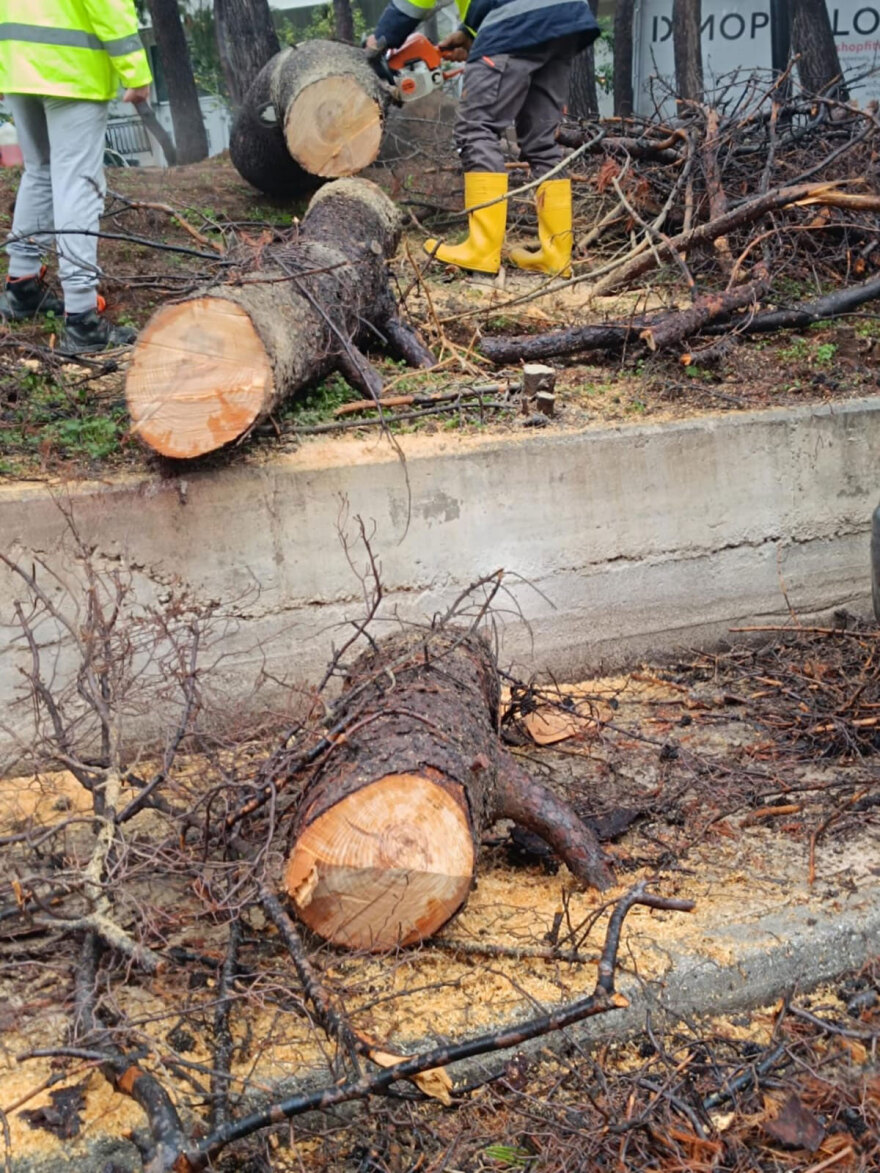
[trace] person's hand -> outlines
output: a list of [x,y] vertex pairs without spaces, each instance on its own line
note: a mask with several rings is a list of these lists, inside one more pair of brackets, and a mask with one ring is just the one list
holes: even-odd
[[137,88],[127,88],[124,92],[122,100],[134,104],[149,101],[150,98],[151,88],[148,84]]
[[464,29],[459,29],[439,43],[438,48],[445,59],[453,61],[466,61],[473,43],[473,39]]
[[364,42],[364,46],[367,50],[374,51],[379,51],[379,45],[377,39],[376,41],[375,35],[371,33],[366,38]]

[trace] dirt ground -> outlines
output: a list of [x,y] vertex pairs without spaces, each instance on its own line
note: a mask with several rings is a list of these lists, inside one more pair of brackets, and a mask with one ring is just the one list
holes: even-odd
[[[880,857],[880,662],[880,630],[839,615],[836,628],[754,632],[757,642],[560,689],[513,683],[504,704],[503,735],[530,770],[568,798],[595,827],[618,871],[610,901],[644,878],[663,894],[695,900],[693,914],[634,909],[625,924],[619,983],[622,990],[675,983],[677,958],[693,957],[721,970],[767,938],[767,916],[799,910],[819,916],[876,902]],[[829,1168],[867,1173],[880,1163],[880,1083],[877,1072],[879,962],[813,993],[808,972],[780,1005],[704,1020],[663,1012],[639,1037],[588,1051],[576,1044],[493,1058],[455,1082],[451,1107],[404,1092],[250,1141],[224,1168],[389,1173],[512,1169],[801,1171]],[[583,996],[592,989],[603,931],[600,894],[580,890],[540,842],[500,824],[485,838],[477,885],[464,911],[433,941],[383,957],[355,956],[310,944],[313,962],[357,1029],[394,1054],[477,1034]],[[36,886],[50,915],[52,879],[93,850],[89,797],[68,773],[8,780],[0,785],[0,834],[7,861],[0,912],[0,1100],[8,1147],[17,1158],[45,1157],[55,1169],[100,1137],[122,1137],[143,1124],[139,1107],[110,1088],[90,1054],[65,1053],[76,952],[70,937],[15,918],[16,899]],[[138,815],[116,904],[120,919],[172,962],[153,977],[119,962],[107,972],[100,999],[116,1040],[163,1081],[186,1120],[204,1118],[214,1060],[218,977],[229,929],[228,901],[219,897],[235,879],[235,865],[183,844],[159,812]],[[231,991],[232,1099],[315,1080],[326,1083],[333,1049],[309,1018],[290,959],[265,915],[242,896],[243,938]],[[268,750],[261,742],[190,756],[167,779],[166,797],[195,809],[234,801]],[[285,816],[296,796],[281,794],[267,863],[276,875],[283,855]],[[266,834],[260,817],[249,833]]]
[[[380,365],[388,394],[427,394],[488,384],[499,386],[477,406],[452,406],[426,418],[392,423],[392,431],[491,430],[515,432],[524,427],[584,428],[804,403],[822,403],[876,393],[880,362],[880,321],[870,308],[828,325],[752,339],[730,339],[719,356],[710,336],[692,345],[686,367],[677,355],[613,356],[603,352],[580,360],[553,360],[560,369],[555,420],[522,417],[518,396],[506,399],[505,388],[519,379],[517,369],[498,370],[473,349],[479,338],[494,334],[531,333],[585,321],[626,320],[633,315],[682,303],[683,292],[663,278],[635,291],[585,305],[586,285],[576,284],[544,294],[539,279],[509,271],[503,281],[472,280],[419,259],[426,228],[435,223],[457,232],[458,181],[451,167],[430,168],[413,191],[412,176],[392,168],[373,171],[413,220],[392,268],[410,320],[420,327],[442,363],[432,373],[409,372],[379,354],[371,356]],[[195,165],[173,169],[111,169],[101,248],[104,293],[115,318],[141,326],[158,305],[212,278],[220,252],[234,239],[264,245],[289,228],[304,206],[273,203],[245,185],[224,156]],[[164,468],[130,436],[123,392],[126,355],[122,352],[98,368],[46,365],[21,351],[20,344],[52,345],[55,324],[0,326],[0,478],[105,475],[115,467]],[[332,422],[334,409],[359,396],[333,375],[296,402],[285,405],[243,446],[212,460],[256,460],[307,441],[311,429]],[[782,267],[777,298],[782,303],[801,300],[828,286],[808,268]],[[528,239],[535,227],[529,198],[513,203],[509,240]],[[9,225],[17,182],[16,169],[0,170],[0,231]],[[577,186],[580,233],[594,220],[590,182]],[[602,258],[591,255],[575,260],[575,276]],[[348,427],[376,426],[349,418]]]

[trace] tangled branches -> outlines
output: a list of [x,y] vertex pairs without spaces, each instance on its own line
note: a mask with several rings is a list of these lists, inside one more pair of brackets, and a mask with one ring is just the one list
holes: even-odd
[[[880,121],[872,104],[864,109],[826,96],[792,95],[788,77],[766,82],[756,75],[745,87],[735,78],[718,88],[710,103],[688,103],[685,116],[676,121],[615,120],[596,135],[594,126],[564,125],[559,137],[566,146],[587,148],[602,160],[595,171],[574,178],[581,251],[589,258],[578,263],[574,283],[585,283],[592,298],[647,284],[670,300],[684,296],[697,307],[712,293],[711,311],[670,324],[663,316],[603,325],[578,329],[526,338],[496,338],[485,341],[482,350],[497,363],[620,346],[656,348],[659,326],[662,345],[673,347],[714,320],[728,333],[747,332],[762,318],[760,307],[792,308],[806,289],[832,290],[821,310],[822,317],[851,312],[858,304],[877,296],[880,190],[874,161],[880,136]],[[799,324],[797,318],[764,321],[763,329]],[[744,307],[734,294],[754,282]],[[609,341],[608,330],[621,333]]]

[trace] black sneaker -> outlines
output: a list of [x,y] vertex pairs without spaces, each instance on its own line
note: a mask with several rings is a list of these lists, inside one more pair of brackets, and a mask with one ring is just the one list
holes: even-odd
[[91,309],[85,312],[76,314],[68,313],[65,317],[65,328],[57,348],[59,353],[70,355],[97,352],[112,348],[129,345],[135,341],[137,334],[135,330],[129,327],[111,324],[97,309]]
[[7,278],[4,291],[0,296],[0,319],[11,321],[20,321],[32,319],[40,315],[54,314],[60,317],[63,312],[63,301],[52,294],[44,279],[45,269],[36,274],[24,278]]

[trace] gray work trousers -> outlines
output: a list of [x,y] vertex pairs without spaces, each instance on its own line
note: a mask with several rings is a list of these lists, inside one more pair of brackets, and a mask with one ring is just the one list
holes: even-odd
[[573,55],[572,38],[558,38],[524,52],[486,56],[467,64],[464,72],[461,100],[454,130],[454,141],[466,172],[503,172],[506,164],[499,139],[509,126],[514,125],[521,159],[529,164],[533,178],[539,178],[562,160],[563,154],[554,137],[567,100]]
[[9,276],[13,278],[36,274],[46,253],[57,249],[60,278],[66,313],[83,313],[96,306],[99,271],[97,263],[97,236],[81,235],[82,231],[97,233],[104,203],[105,187],[103,164],[108,106],[106,102],[44,97],[35,95],[7,94],[24,162],[24,171],[16,199],[12,228],[6,247],[9,258]]

